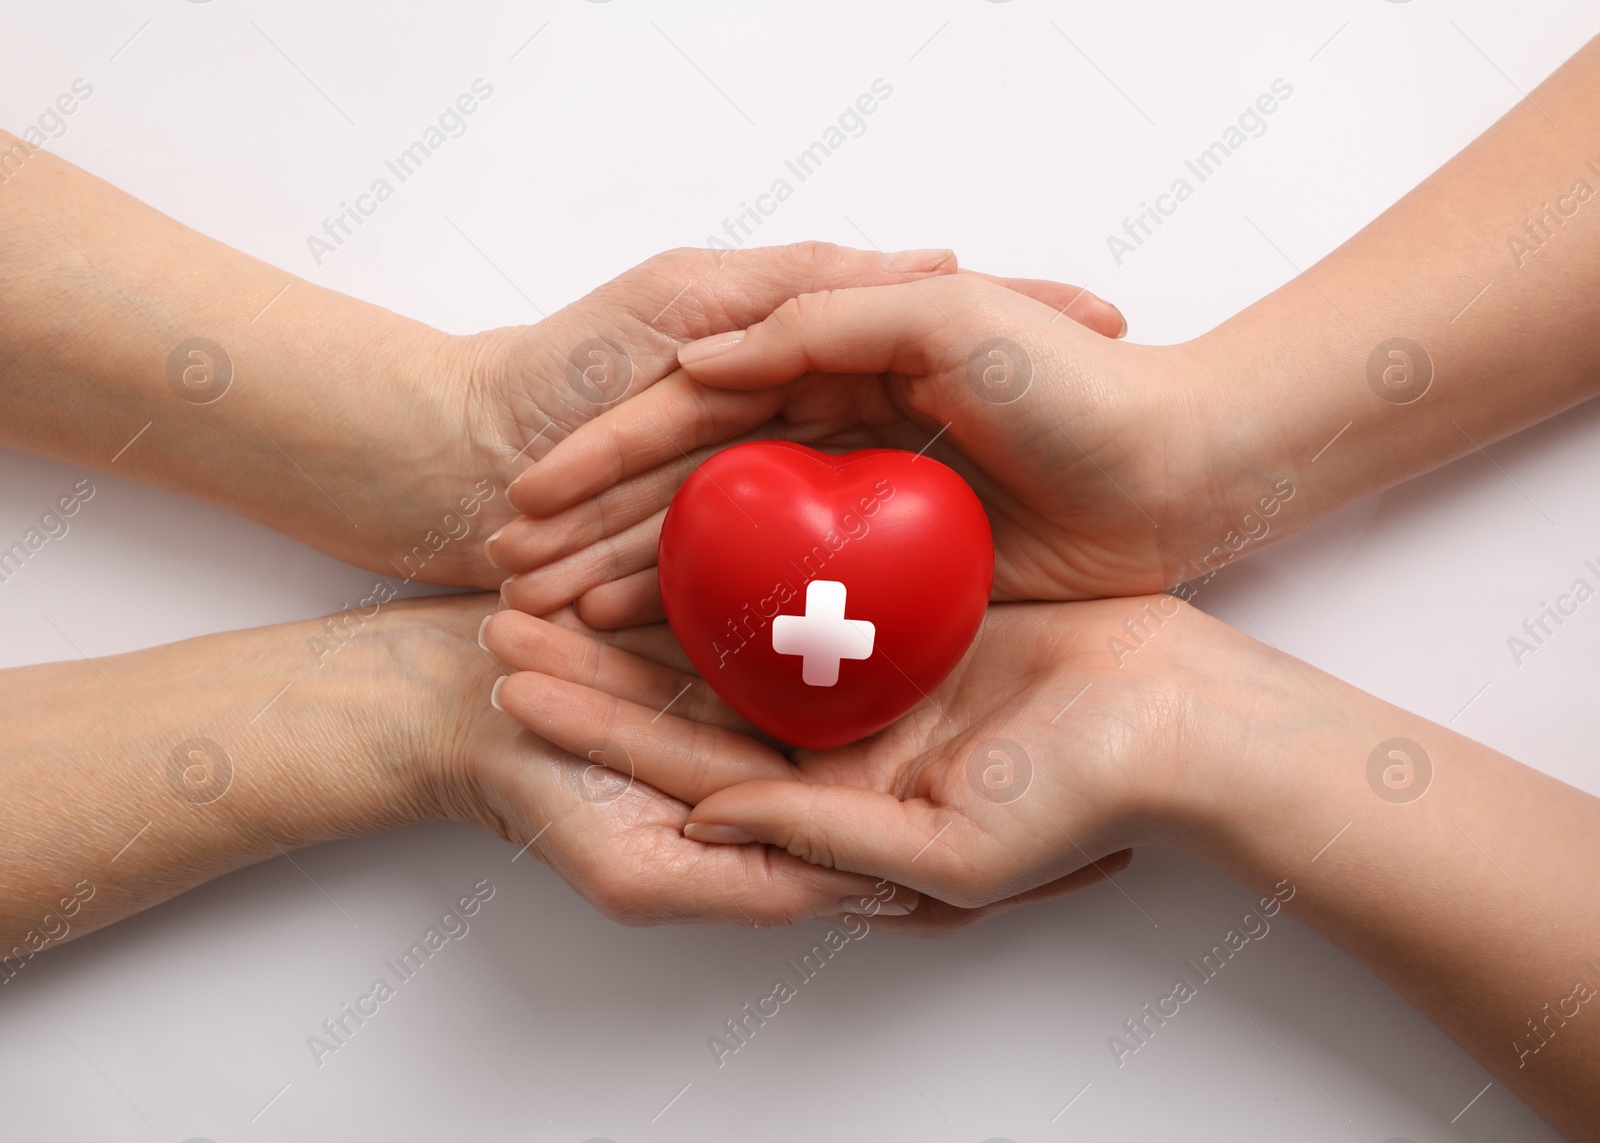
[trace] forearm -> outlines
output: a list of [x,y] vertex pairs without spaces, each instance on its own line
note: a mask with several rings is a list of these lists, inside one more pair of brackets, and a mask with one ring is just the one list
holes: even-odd
[[442,814],[438,782],[429,779],[442,742],[440,713],[450,693],[486,690],[491,671],[465,637],[446,624],[418,619],[464,604],[390,605],[380,614],[349,613],[338,625],[343,638],[331,638],[323,620],[216,635],[92,662],[82,660],[0,671],[0,719],[8,747],[0,764],[0,955],[8,956],[0,981],[14,975],[29,955],[153,905],[229,870],[319,841],[394,828]]
[[1208,783],[1202,819],[1221,824],[1196,849],[1201,855],[1268,896],[1289,886],[1288,910],[1356,957],[1457,1041],[1502,1082],[1573,1138],[1592,1138],[1600,1116],[1600,1090],[1594,1083],[1600,1036],[1600,800],[1270,650],[1259,649],[1262,683],[1239,689],[1238,709],[1250,711],[1249,730],[1234,746],[1227,783]]
[[[399,575],[387,562],[421,542],[426,514],[412,527],[401,526],[395,502],[426,501],[436,519],[471,490],[461,407],[445,409],[440,377],[463,344],[385,310],[318,287],[204,237],[63,160],[40,150],[0,171],[0,444],[67,460],[183,492],[228,507],[346,559]],[[0,152],[24,145],[0,132]]]
[[1600,391],[1600,164],[1600,45],[1593,41],[1482,136],[1360,233],[1285,286],[1188,347],[1224,398],[1214,402],[1217,452],[1236,468],[1288,478],[1307,495],[1293,520],[1274,521],[1275,536],[1553,415]]

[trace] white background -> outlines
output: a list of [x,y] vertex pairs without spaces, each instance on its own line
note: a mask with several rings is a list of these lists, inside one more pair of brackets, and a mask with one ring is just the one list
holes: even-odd
[[[968,266],[1086,283],[1122,306],[1139,340],[1176,341],[1201,332],[1314,262],[1467,143],[1600,28],[1600,14],[1570,0],[1269,3],[812,3],[769,14],[748,3],[238,3],[6,1],[0,28],[0,122],[20,132],[79,76],[95,88],[54,149],[187,223],[283,268],[458,332],[537,319],[661,248],[702,244],[881,76],[894,95],[759,231],[760,243],[815,237],[888,250],[952,244]],[[1472,1061],[1345,955],[1285,918],[1239,956],[1143,1050],[1118,1069],[1105,1040],[1236,922],[1251,898],[1218,874],[1170,854],[1142,851],[1120,882],[932,944],[874,934],[844,952],[721,1070],[705,1042],[821,931],[625,930],[601,918],[539,864],[472,830],[442,825],[314,849],[248,869],[38,959],[0,992],[0,1136],[32,1140],[471,1139],[475,1140],[1044,1139],[1546,1140],[1555,1137]],[[1600,408],[1586,407],[1362,505],[1213,581],[1197,602],[1334,674],[1598,792],[1600,604],[1592,604],[1518,668],[1505,639],[1600,553],[1591,504],[1600,479]],[[0,660],[9,665],[73,657],[46,615],[89,655],[332,611],[368,590],[372,577],[217,510],[95,474],[99,494],[0,594]],[[306,1040],[480,878],[497,888],[472,925],[320,1068]],[[304,241],[480,76],[495,92],[456,138],[320,268]],[[1281,76],[1295,91],[1255,138],[1118,269],[1104,241]],[[0,453],[0,540],[15,538],[83,473],[74,467]]]

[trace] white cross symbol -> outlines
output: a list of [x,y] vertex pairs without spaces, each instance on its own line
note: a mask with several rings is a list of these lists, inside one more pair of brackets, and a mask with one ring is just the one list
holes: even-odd
[[779,615],[772,622],[773,650],[779,654],[803,656],[802,677],[806,685],[828,687],[838,682],[840,659],[862,660],[872,656],[875,638],[875,625],[871,622],[845,619],[846,586],[838,581],[813,580],[807,587],[805,615]]

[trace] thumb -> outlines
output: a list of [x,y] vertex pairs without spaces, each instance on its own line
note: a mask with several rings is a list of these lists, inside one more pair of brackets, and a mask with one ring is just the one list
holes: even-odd
[[765,389],[813,373],[861,375],[892,372],[923,376],[946,368],[953,353],[951,336],[971,324],[978,290],[1002,291],[971,276],[951,275],[944,278],[884,286],[829,290],[795,297],[746,330],[716,335],[680,347],[679,363],[692,378],[708,386],[732,389]]
[[970,824],[955,811],[919,799],[903,802],[890,794],[852,786],[788,781],[759,780],[742,782],[711,794],[697,803],[684,829],[685,837],[708,842],[765,842],[812,863],[890,880],[958,905],[982,903],[983,893],[973,871],[980,865],[959,850],[976,839]]
[[1049,280],[997,276],[963,268],[957,272],[987,280],[1047,305],[1062,315],[1105,337],[1116,339],[1125,336],[1128,326],[1126,318],[1115,305],[1081,287]]

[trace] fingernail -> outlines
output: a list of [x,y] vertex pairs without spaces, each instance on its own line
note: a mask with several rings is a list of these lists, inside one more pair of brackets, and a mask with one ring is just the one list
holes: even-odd
[[507,596],[507,590],[509,586],[510,580],[508,579],[502,583],[499,595],[499,610],[509,609],[510,605]]
[[678,360],[682,366],[704,361],[733,349],[745,340],[748,331],[740,330],[711,336],[694,341],[681,346],[678,352]]
[[1128,323],[1126,317],[1121,314],[1120,310],[1116,310],[1121,321],[1121,327],[1119,332],[1116,336],[1117,340],[1125,337],[1128,331]]
[[498,570],[505,570],[494,561],[493,546],[506,529],[505,525],[487,537],[483,544],[483,553],[487,562]]
[[683,832],[685,837],[697,841],[712,844],[747,844],[756,841],[755,835],[740,827],[714,823],[690,822],[685,825]]
[[481,623],[477,636],[477,642],[480,648],[486,652],[490,651],[485,641],[484,634],[490,621],[493,617],[493,613],[485,617]]
[[490,699],[490,705],[496,710],[504,712],[504,709],[500,701],[500,693],[507,680],[507,676],[503,676],[495,681],[491,690]]
[[905,272],[927,272],[935,270],[955,258],[954,251],[944,248],[928,248],[897,252],[886,256],[892,268]]

